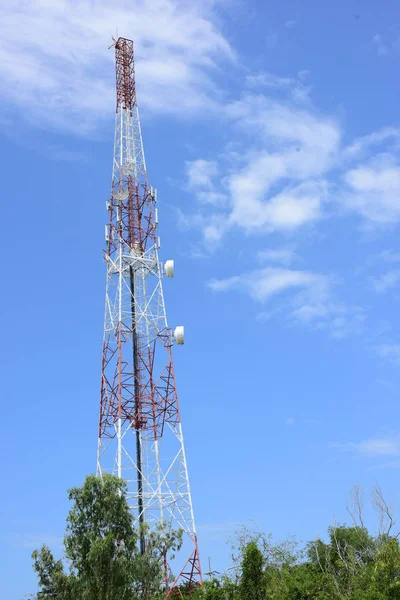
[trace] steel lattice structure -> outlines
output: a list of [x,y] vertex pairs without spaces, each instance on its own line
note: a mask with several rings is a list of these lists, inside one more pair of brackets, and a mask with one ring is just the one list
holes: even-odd
[[[97,465],[98,476],[108,472],[116,474],[127,482],[129,504],[133,512],[136,524],[146,523],[150,529],[161,526],[171,530],[182,529],[184,533],[183,556],[176,578],[171,580],[166,567],[166,594],[168,598],[182,582],[192,587],[201,583],[202,578],[191,496],[172,357],[173,342],[183,343],[183,328],[177,328],[173,334],[167,323],[162,284],[164,274],[173,276],[173,261],[161,265],[158,257],[159,243],[157,236],[158,215],[156,191],[149,187],[136,97],[133,41],[120,37],[114,44],[116,63],[116,115],[111,197],[107,205],[110,220],[106,227],[106,289]],[[140,539],[141,552],[145,551],[146,540],[143,534]]]

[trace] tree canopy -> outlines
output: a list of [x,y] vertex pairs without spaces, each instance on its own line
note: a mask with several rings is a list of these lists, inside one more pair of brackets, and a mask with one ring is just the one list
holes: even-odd
[[[355,491],[351,526],[342,524],[329,527],[326,538],[300,544],[292,539],[278,544],[269,536],[243,528],[235,536],[231,557],[233,566],[221,576],[206,580],[200,588],[189,590],[184,586],[176,590],[173,597],[188,598],[195,600],[400,600],[400,546],[394,530],[395,520],[378,487],[374,497],[379,516],[379,529],[374,535],[365,527],[359,491]],[[83,486],[69,490],[69,498],[72,504],[67,520],[63,559],[55,559],[47,545],[33,553],[33,564],[39,580],[39,592],[31,598],[38,600],[158,600],[166,596],[164,561],[181,547],[181,534],[161,528],[151,532],[145,529],[146,551],[140,554],[138,547],[139,532],[134,528],[132,515],[126,500],[126,487],[123,481],[107,474],[101,479],[94,476],[87,477]]]
[[167,532],[161,528],[154,532],[146,532],[146,553],[140,554],[138,548],[138,531],[134,528],[132,515],[126,499],[126,484],[120,479],[111,475],[105,475],[101,478],[88,475],[83,486],[69,490],[69,498],[73,503],[67,519],[66,534],[64,540],[65,555],[64,560],[56,560],[48,547],[44,545],[40,550],[35,550],[32,555],[34,567],[39,579],[39,593],[32,597],[38,600],[135,600],[139,598],[146,600],[155,600],[165,596],[164,581],[164,557],[180,548],[181,538],[180,532]]
[[243,528],[235,534],[231,555],[233,566],[220,576],[207,581],[192,595],[194,600],[400,600],[400,557],[399,534],[394,533],[395,521],[379,487],[373,492],[373,504],[378,513],[379,527],[374,535],[366,528],[363,516],[363,504],[360,489],[354,487],[352,504],[348,508],[353,521],[352,525],[339,524],[328,528],[326,539],[317,539],[305,544],[299,544],[293,538],[278,544],[269,536]]
[[[340,525],[329,528],[328,541],[317,540],[309,543],[305,548],[300,548],[291,541],[284,544],[274,544],[271,539],[260,534],[246,533],[247,543],[239,545],[239,555],[236,555],[237,568],[233,578],[223,576],[206,582],[192,597],[196,600],[400,600],[400,547],[396,537],[384,536],[371,536],[365,528]],[[238,536],[243,541],[243,531]]]

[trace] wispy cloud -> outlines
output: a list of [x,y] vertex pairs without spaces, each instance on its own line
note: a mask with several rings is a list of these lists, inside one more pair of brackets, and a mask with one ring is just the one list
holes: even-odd
[[342,450],[351,452],[360,456],[367,457],[394,457],[400,455],[400,436],[396,435],[397,436],[386,436],[371,438],[357,442],[349,442],[341,444],[335,444],[332,446]]
[[257,258],[260,263],[269,263],[280,264],[286,266],[292,264],[297,257],[296,254],[292,248],[279,248],[277,249],[267,249],[261,250],[257,252]]
[[188,184],[190,188],[213,188],[213,180],[218,174],[218,167],[216,162],[199,159],[194,161],[190,161],[186,163],[187,169]]
[[298,72],[296,76],[280,76],[276,74],[265,71],[247,75],[245,79],[245,85],[250,89],[259,91],[265,89],[278,93],[287,93],[292,100],[299,103],[308,101],[311,90],[311,86],[306,84],[308,71],[304,70],[299,72]]
[[[357,215],[362,229],[382,230],[400,223],[400,127],[386,127],[358,138],[344,146],[344,127],[337,118],[320,112],[308,98],[301,101],[293,95],[299,83],[308,77],[308,72],[295,77],[262,72],[246,76],[247,89],[240,99],[229,102],[221,114],[230,133],[230,142],[211,160],[192,161],[197,177],[187,171],[187,185],[191,186],[199,201],[191,219],[202,232],[204,244],[208,251],[217,248],[223,237],[238,232],[262,238],[262,246],[266,246],[265,238],[284,234],[286,244],[302,229],[314,231],[318,225],[333,216],[343,218],[351,214]],[[335,284],[331,275],[292,268],[294,257],[293,252],[272,248],[258,251],[257,258],[263,268],[214,279],[209,282],[209,287],[217,292],[239,291],[259,303],[269,305],[257,314],[260,319],[268,320],[279,313],[287,324],[300,324],[326,331],[335,339],[364,332],[366,315],[362,307],[341,302],[333,291]],[[388,269],[383,274],[371,276],[368,281],[376,293],[382,294],[394,288],[400,280],[400,271]],[[392,252],[385,257],[386,262],[395,262],[396,254]],[[272,301],[279,293],[281,306],[276,307]],[[201,172],[208,168],[207,177]]]
[[250,74],[246,76],[245,82],[248,87],[258,87],[285,88],[289,87],[293,85],[295,80],[290,77],[281,77],[275,74],[263,72],[262,73]]
[[[323,217],[330,195],[329,183],[323,175],[335,162],[340,140],[340,128],[334,120],[319,115],[312,109],[291,103],[287,104],[272,99],[262,94],[250,93],[243,98],[227,105],[223,113],[227,126],[232,128],[232,142],[218,155],[218,165],[202,159],[193,161],[187,174],[187,185],[193,184],[192,168],[196,170],[201,204],[207,197],[218,202],[222,199],[224,203],[220,229],[214,229],[214,238],[221,237],[234,228],[250,233],[294,232],[301,228],[317,222]],[[206,165],[212,168],[213,178],[206,181],[202,173]]]
[[377,347],[377,351],[380,356],[388,360],[395,365],[400,366],[400,344],[382,344]]
[[383,57],[386,57],[399,52],[400,48],[400,38],[398,35],[394,37],[390,37],[389,35],[384,35],[381,33],[375,33],[372,38],[372,44],[375,48],[378,54]]
[[383,37],[381,34],[377,33],[372,37],[372,42],[377,51],[378,54],[382,56],[386,56],[390,53],[390,49],[389,45],[385,42]]
[[223,197],[221,228],[214,230],[214,239],[221,238],[233,229],[241,229],[247,234],[292,233],[335,215],[344,217],[351,213],[358,214],[364,227],[377,229],[392,226],[400,221],[400,127],[386,127],[356,139],[347,146],[342,146],[343,128],[338,119],[321,113],[308,98],[302,101],[295,97],[299,84],[306,76],[289,77],[267,73],[247,75],[246,84],[253,89],[245,93],[241,99],[228,103],[221,113],[232,139],[216,158],[218,173],[208,191],[209,197],[218,201],[220,193]]
[[287,324],[301,324],[320,330],[326,330],[334,338],[343,338],[349,335],[362,332],[366,315],[360,307],[346,306],[336,301],[332,289],[335,282],[334,278],[308,271],[272,266],[263,268],[221,279],[214,279],[208,282],[208,286],[214,291],[219,293],[233,291],[244,293],[259,304],[270,304],[273,299],[279,295],[279,309],[272,306],[271,310],[263,311],[259,315],[262,320],[268,320],[274,314],[278,312],[283,313]]
[[375,151],[383,142],[389,141],[394,142],[397,147],[400,142],[400,128],[396,127],[384,127],[384,128],[364,136],[358,138],[343,150],[342,155],[342,160],[351,160],[363,158],[371,152],[371,150]]
[[382,294],[395,287],[396,287],[400,280],[400,271],[390,270],[384,274],[376,277],[370,277],[369,279],[374,290],[377,294]]
[[220,170],[217,162],[203,159],[199,159],[186,162],[187,189],[195,195],[198,201],[204,204],[208,204],[219,207],[225,206],[228,198],[226,194],[216,190],[216,180],[220,175]]
[[291,313],[292,319],[302,324],[311,326],[318,330],[326,330],[335,339],[342,339],[350,335],[359,334],[364,330],[364,325],[366,318],[364,311],[361,307],[355,306],[349,306],[331,300],[326,302],[302,304]]
[[121,0],[111,3],[101,0],[94,4],[88,0],[83,0],[77,4],[71,1],[31,0],[21,3],[6,0],[1,4],[0,15],[2,46],[0,53],[1,94],[7,106],[16,107],[24,117],[41,126],[60,127],[82,133],[92,131],[100,120],[110,115],[110,107],[114,102],[113,53],[106,48],[119,26],[119,34],[134,38],[136,46],[139,100],[148,110],[185,116],[206,109],[211,110],[216,100],[215,87],[212,80],[216,67],[225,59],[232,60],[234,54],[229,44],[212,20],[213,3],[194,0],[189,5],[176,0],[137,0],[134,10]]
[[399,263],[400,261],[400,254],[399,252],[395,252],[392,250],[384,250],[376,257],[383,261],[390,263]]
[[294,417],[288,417],[284,419],[284,424],[289,427],[292,427],[296,425],[314,425],[318,424],[318,420],[316,419],[309,419],[301,418],[301,419]]
[[225,292],[231,290],[236,290],[247,293],[252,299],[261,302],[265,302],[273,296],[282,293],[293,288],[307,289],[310,293],[317,293],[317,289],[325,288],[326,284],[325,278],[307,271],[297,271],[283,268],[271,267],[266,268],[222,279],[213,279],[208,284],[211,289],[217,292]]
[[400,204],[398,200],[400,193],[400,165],[395,161],[393,156],[386,155],[356,166],[345,173],[344,182],[347,188],[343,193],[343,202],[346,207],[359,213],[370,224],[382,226],[395,224],[400,221]]

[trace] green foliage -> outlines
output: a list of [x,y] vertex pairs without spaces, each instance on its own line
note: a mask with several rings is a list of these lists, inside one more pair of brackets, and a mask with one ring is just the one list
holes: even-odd
[[262,600],[265,598],[266,582],[264,567],[265,560],[263,554],[255,541],[251,541],[247,545],[244,551],[241,567],[241,577],[239,585],[239,592],[241,600]]
[[179,551],[182,543],[182,531],[176,532],[168,531],[161,526],[155,531],[149,532],[145,526],[144,531],[146,542],[146,551],[144,555],[136,554],[134,559],[131,563],[131,573],[132,588],[136,597],[146,600],[148,599],[165,598],[164,588],[165,575],[164,566],[164,559],[168,556],[169,561],[173,560],[175,552]]
[[225,577],[220,580],[215,578],[209,581],[205,581],[201,587],[191,593],[191,600],[239,600],[238,590],[237,585]]
[[74,502],[67,519],[67,530],[64,542],[66,558],[68,559],[73,575],[78,581],[82,600],[95,600],[103,598],[109,600],[131,598],[130,589],[132,561],[136,553],[137,535],[133,527],[131,514],[126,499],[126,487],[124,482],[110,475],[106,475],[101,479],[95,476],[88,476],[82,488],[74,488],[69,491],[69,499]]
[[353,527],[339,526],[329,528],[329,542],[325,543],[319,540],[308,545],[308,556],[311,562],[318,571],[324,573],[327,580],[331,582],[339,598],[352,596],[356,583],[370,563],[374,561],[377,550],[377,541],[372,538],[364,527]]
[[[242,529],[237,533],[232,550],[233,567],[224,575],[206,582],[194,591],[182,586],[177,592],[177,597],[194,600],[400,600],[400,548],[397,537],[390,536],[394,521],[380,492],[378,506],[383,507],[383,516],[388,516],[388,526],[374,538],[362,524],[349,527],[343,525],[329,528],[326,541],[318,539],[301,548],[293,539],[277,545],[272,537]],[[65,540],[65,563],[54,558],[50,550],[45,546],[33,553],[33,566],[38,576],[40,590],[34,598],[39,600],[161,600],[165,598],[165,564],[182,545],[181,533],[170,532],[160,527],[157,531],[149,532],[145,527],[142,533],[146,540],[146,552],[142,556],[138,550],[139,532],[134,529],[131,514],[126,499],[126,487],[123,481],[111,476],[105,476],[101,479],[90,475],[82,487],[68,491],[72,506],[68,516]]]
[[43,545],[40,550],[35,550],[32,555],[34,569],[38,576],[39,582],[41,589],[37,596],[38,600],[46,600],[52,598],[56,598],[60,600],[67,600],[71,597],[71,592],[74,582],[70,581],[68,577],[64,574],[62,562],[55,560],[50,550],[47,546]]
[[373,561],[370,562],[362,574],[355,582],[353,600],[400,600],[400,549],[397,539],[391,538],[387,538],[380,547]]
[[93,476],[87,477],[83,486],[69,490],[69,498],[73,503],[67,519],[67,526],[64,541],[66,563],[69,567],[67,574],[61,560],[56,561],[51,552],[46,546],[33,553],[34,569],[38,575],[40,591],[36,596],[37,600],[135,600],[139,598],[143,600],[154,600],[164,597],[164,559],[181,546],[181,533],[164,531],[162,527],[157,531],[150,533],[145,529],[146,551],[142,556],[138,550],[138,533],[133,526],[132,515],[126,500],[126,484],[121,480],[108,474],[100,478]]
[[207,582],[193,596],[193,600],[388,600],[400,600],[400,549],[397,539],[388,535],[372,537],[364,527],[351,527],[342,526],[329,528],[327,543],[320,540],[310,543],[301,551],[293,541],[275,545],[272,538],[243,529],[237,534],[232,555],[235,566],[235,573],[231,579],[225,577]]

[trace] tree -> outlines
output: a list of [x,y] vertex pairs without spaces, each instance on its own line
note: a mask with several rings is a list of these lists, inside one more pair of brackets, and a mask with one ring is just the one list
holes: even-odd
[[68,498],[74,502],[67,519],[67,530],[64,543],[67,558],[70,562],[71,570],[80,582],[81,592],[85,600],[95,600],[103,598],[109,600],[130,598],[131,563],[136,553],[137,535],[133,527],[132,518],[126,499],[126,487],[123,481],[111,475],[105,475],[102,479],[93,475],[87,477],[83,486],[69,490]]
[[202,586],[193,592],[191,594],[191,600],[239,600],[238,590],[237,585],[224,576],[222,579],[213,578],[212,580],[203,582]]
[[37,573],[41,590],[37,596],[37,600],[44,600],[56,598],[58,600],[68,600],[73,597],[71,594],[71,589],[73,582],[64,574],[62,562],[61,560],[56,561],[48,547],[44,545],[40,550],[35,550],[32,555],[35,573]]
[[69,490],[69,498],[73,504],[68,516],[66,534],[64,539],[65,555],[70,572],[65,572],[62,561],[56,561],[51,552],[46,546],[33,553],[34,568],[38,575],[40,591],[37,596],[37,600],[49,600],[55,598],[59,600],[135,600],[139,598],[146,600],[161,598],[163,594],[164,568],[164,561],[171,551],[179,549],[181,542],[181,533],[167,532],[162,528],[150,534],[146,529],[147,547],[146,551],[142,556],[137,549],[138,533],[133,526],[133,518],[126,499],[126,484],[120,479],[111,475],[105,475],[101,478],[88,475],[83,486]]
[[[373,499],[379,518],[379,528],[373,537],[364,526],[362,492],[357,487],[353,493],[353,506],[349,509],[354,526],[330,526],[327,541],[319,539],[301,548],[293,539],[278,544],[269,536],[243,528],[237,532],[232,549],[233,568],[227,570],[225,575],[207,582],[195,590],[183,585],[175,590],[175,597],[193,600],[400,600],[400,545],[395,530],[395,519],[379,488],[375,488]],[[33,598],[37,600],[159,600],[165,598],[165,566],[181,545],[181,536],[162,527],[152,532],[145,528],[142,532],[135,530],[126,498],[126,487],[122,481],[112,476],[105,476],[101,479],[90,475],[81,488],[74,488],[68,492],[72,505],[67,521],[67,529],[64,541],[67,569],[61,560],[56,560],[46,546],[33,553],[34,567],[39,579],[40,592]],[[146,551],[143,555],[138,552],[138,533],[143,533],[146,540]]]
[[387,537],[385,541],[379,540],[379,549],[373,560],[357,579],[354,586],[354,592],[352,600],[400,600],[400,550],[398,540],[394,538]]
[[266,584],[264,568],[265,560],[263,554],[255,541],[251,541],[247,545],[244,551],[242,562],[242,570],[239,587],[239,593],[241,600],[264,600],[266,592]]
[[333,585],[339,598],[351,596],[357,579],[374,559],[376,551],[376,541],[369,534],[366,528],[358,526],[351,527],[343,526],[333,526],[329,528],[329,542],[325,543],[320,540],[308,544],[308,556],[312,565],[321,571]]
[[[136,597],[146,600],[165,597],[165,567],[169,561],[173,560],[175,552],[179,551],[182,543],[182,531],[168,531],[162,524],[155,530],[151,532],[144,526],[144,533],[146,541],[146,551],[144,555],[136,554],[134,559],[131,563],[131,577],[133,589]],[[169,578],[171,581],[171,573],[168,573]]]

